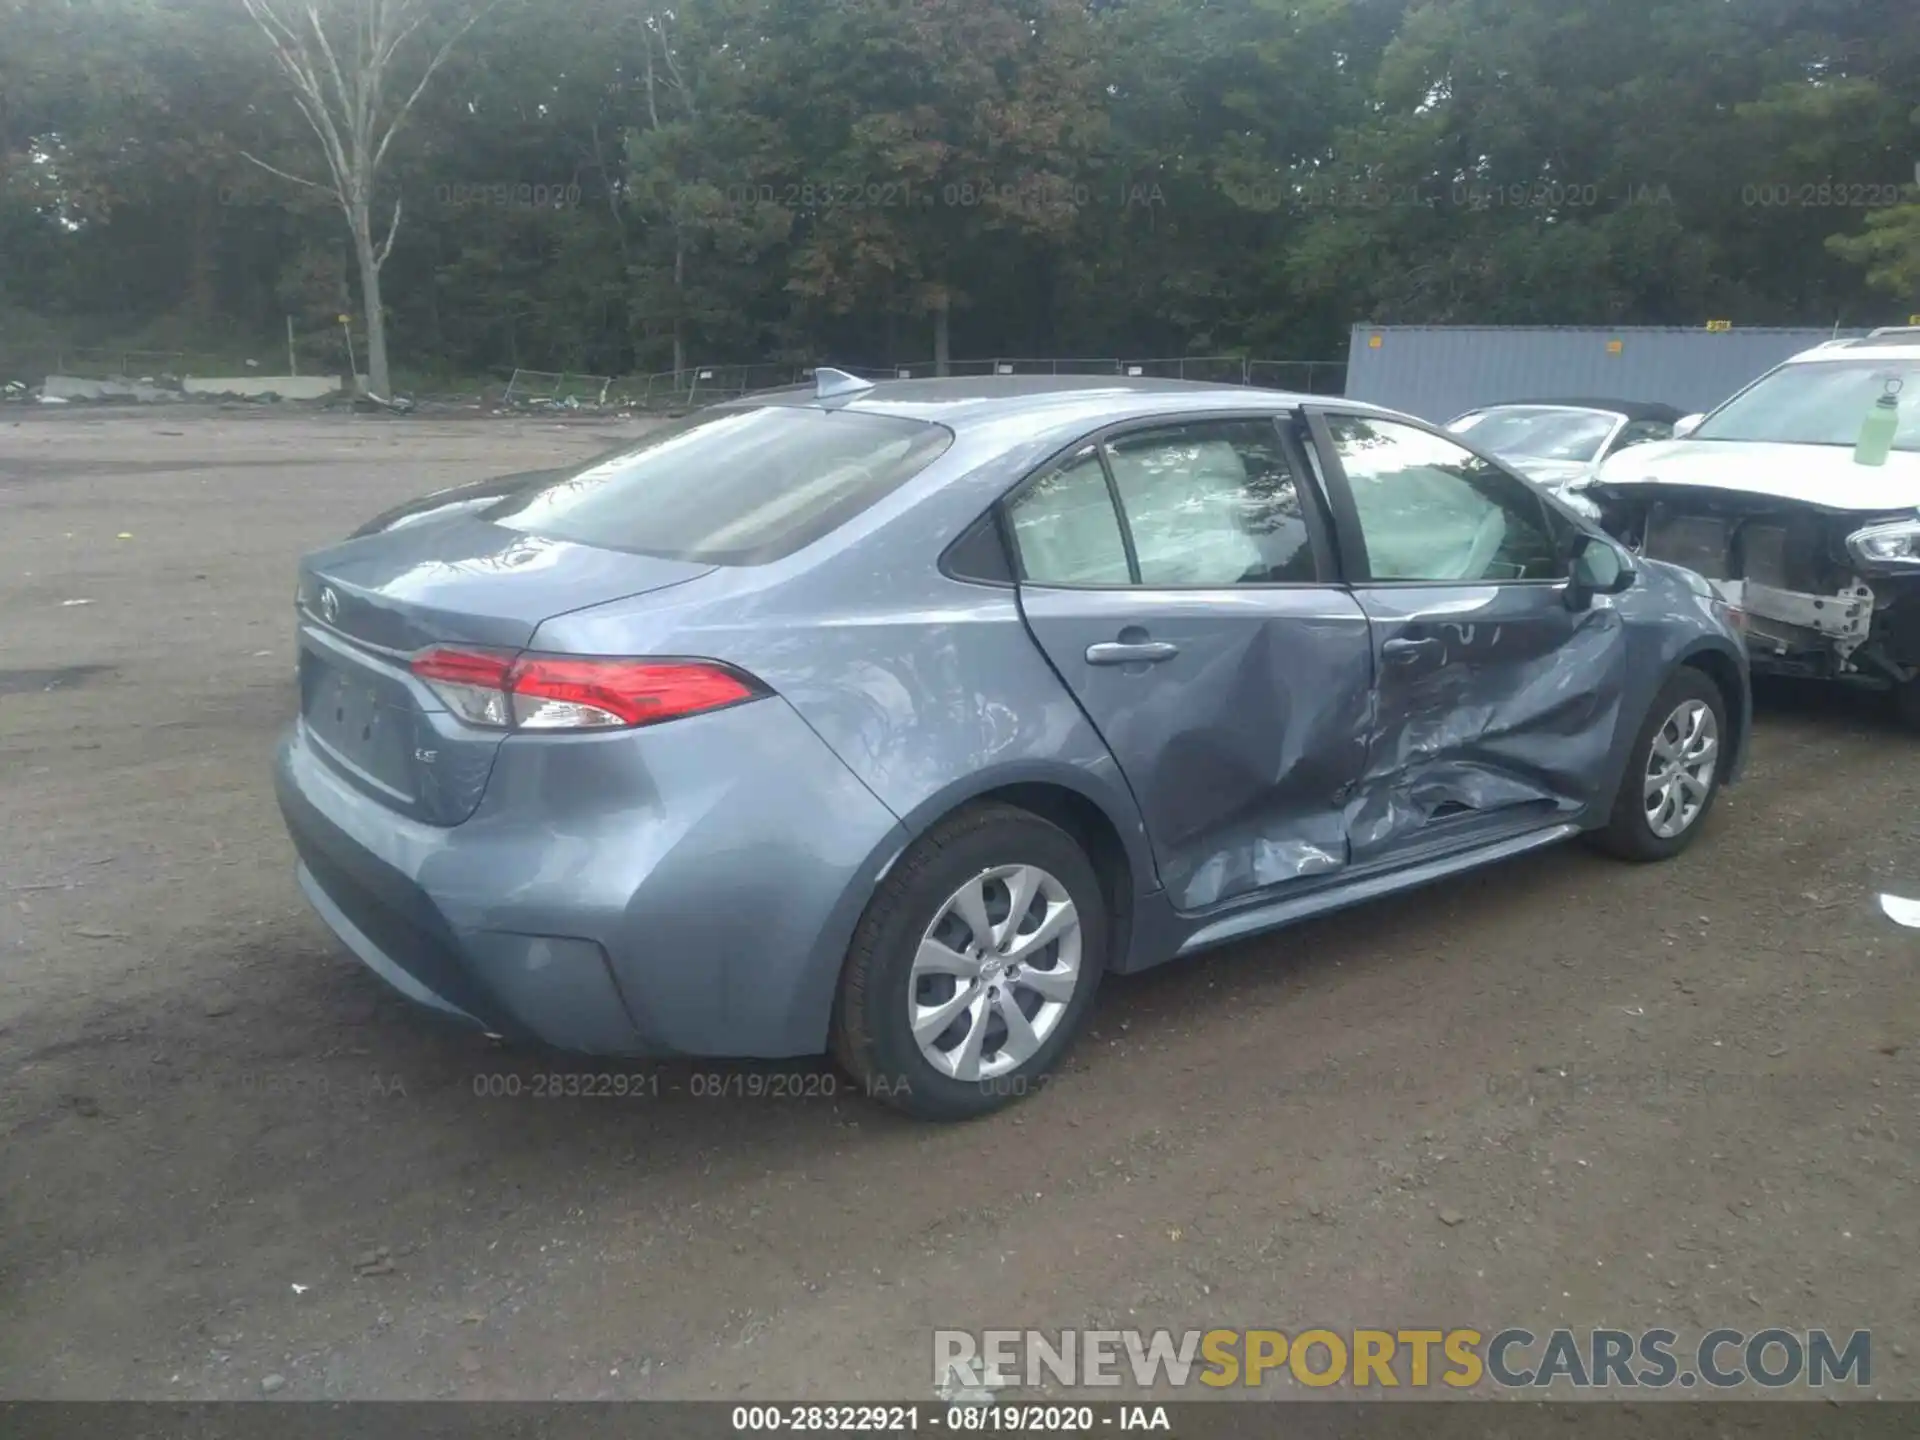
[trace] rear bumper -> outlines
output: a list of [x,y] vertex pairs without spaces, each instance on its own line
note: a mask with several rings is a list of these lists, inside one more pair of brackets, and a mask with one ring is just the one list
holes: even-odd
[[425,981],[404,968],[335,901],[332,894],[323,887],[304,860],[296,864],[296,877],[302,891],[317,913],[351,952],[393,988],[416,1003],[443,1013],[475,1027],[483,1027],[486,1023],[430,988]]
[[317,913],[350,951],[410,1000],[507,1037],[589,1054],[786,1057],[823,1050],[840,960],[877,874],[905,838],[894,819],[781,699],[772,699],[648,730],[572,737],[511,737],[502,744],[484,799],[465,824],[441,828],[404,817],[343,779],[296,721],[280,742],[276,794],[299,857],[298,880]]

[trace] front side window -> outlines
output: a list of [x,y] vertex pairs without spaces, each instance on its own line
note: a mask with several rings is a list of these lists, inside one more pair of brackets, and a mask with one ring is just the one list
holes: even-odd
[[1401,422],[1350,415],[1328,415],[1327,426],[1348,481],[1372,577],[1377,580],[1478,583],[1559,578],[1565,571],[1548,531],[1545,505],[1530,487],[1448,439]]
[[780,558],[825,535],[919,473],[950,446],[953,434],[942,426],[896,417],[801,406],[764,406],[707,410],[661,427],[636,445],[572,470],[553,482],[514,496],[481,513],[493,523],[545,537],[605,548],[715,564],[759,564]]
[[1920,453],[1920,358],[1891,360],[1826,360],[1789,364],[1778,368],[1711,414],[1692,434],[1689,439],[1812,444],[1853,447],[1858,440],[1863,423],[1883,395],[1891,395],[1897,403],[1898,421],[1892,448]]
[[1227,586],[1256,583],[1310,583],[1317,579],[1315,559],[1296,478],[1282,450],[1274,424],[1267,420],[1197,422],[1122,435],[1109,442],[1108,456],[1138,560],[1140,582],[1147,586]]
[[1027,485],[1007,507],[1024,578],[1035,584],[1080,585],[1127,585],[1131,579],[1124,539],[1099,456],[1091,448]]

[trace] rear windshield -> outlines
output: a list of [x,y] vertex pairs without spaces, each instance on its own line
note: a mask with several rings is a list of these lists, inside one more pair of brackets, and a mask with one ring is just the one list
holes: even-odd
[[595,460],[555,481],[510,497],[484,513],[494,523],[541,536],[601,547],[714,564],[752,565],[777,560],[835,529],[922,470],[952,444],[951,432],[927,422],[855,412],[771,405],[700,412],[652,432],[631,448]]

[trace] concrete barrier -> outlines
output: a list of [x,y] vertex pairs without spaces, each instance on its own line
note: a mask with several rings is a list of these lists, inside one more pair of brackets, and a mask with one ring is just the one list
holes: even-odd
[[271,394],[290,400],[312,400],[325,398],[341,392],[342,384],[339,376],[266,376],[251,375],[239,377],[189,377],[182,381],[183,390],[190,395],[225,396],[244,398],[258,398]]
[[142,402],[161,402],[180,398],[180,392],[148,383],[123,379],[102,379],[61,375],[48,375],[43,386],[43,396],[58,401],[86,401],[119,400]]
[[188,377],[179,382],[179,388],[124,378],[105,379],[53,374],[46,377],[42,394],[55,401],[129,401],[139,403],[164,403],[188,396],[260,399],[272,394],[286,400],[319,400],[342,392],[342,382],[338,376],[290,376]]

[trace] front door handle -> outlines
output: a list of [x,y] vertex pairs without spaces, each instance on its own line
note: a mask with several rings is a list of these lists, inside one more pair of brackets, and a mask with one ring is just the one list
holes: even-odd
[[1387,663],[1407,664],[1440,647],[1441,642],[1435,638],[1412,639],[1396,638],[1385,641],[1381,648],[1383,658]]
[[1141,642],[1135,643],[1105,642],[1090,645],[1085,652],[1087,663],[1094,665],[1118,665],[1134,663],[1156,663],[1172,658],[1178,654],[1178,646],[1168,642]]

